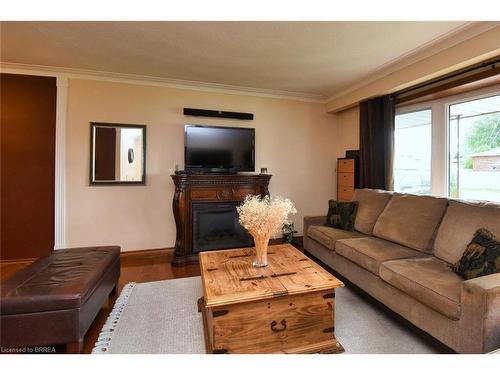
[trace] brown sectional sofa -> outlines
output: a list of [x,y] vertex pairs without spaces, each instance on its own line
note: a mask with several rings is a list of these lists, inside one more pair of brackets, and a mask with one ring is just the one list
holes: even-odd
[[459,353],[483,353],[492,351],[500,347],[500,273],[467,280],[452,271],[450,265],[459,260],[477,229],[486,228],[500,239],[500,205],[484,202],[469,202],[431,196],[401,194],[378,190],[360,189],[355,192],[353,200],[359,202],[355,222],[355,231],[351,232],[325,226],[326,216],[310,216],[304,218],[304,249],[403,317]]

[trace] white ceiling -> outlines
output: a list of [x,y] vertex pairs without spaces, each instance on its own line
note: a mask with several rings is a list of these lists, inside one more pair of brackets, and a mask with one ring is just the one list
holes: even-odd
[[466,22],[1,22],[1,62],[39,65],[120,73],[237,86],[243,88],[268,89],[326,98],[367,78],[381,67],[394,62],[443,36],[462,28]]

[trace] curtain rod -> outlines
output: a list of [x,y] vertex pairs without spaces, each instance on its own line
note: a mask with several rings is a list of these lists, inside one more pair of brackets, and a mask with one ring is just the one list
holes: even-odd
[[495,69],[496,65],[500,63],[500,56],[497,57],[454,72],[414,86],[398,91],[391,95],[397,97],[401,95],[405,94],[430,86],[437,84],[437,83],[452,79],[453,78],[459,77],[465,74],[490,67],[491,69]]

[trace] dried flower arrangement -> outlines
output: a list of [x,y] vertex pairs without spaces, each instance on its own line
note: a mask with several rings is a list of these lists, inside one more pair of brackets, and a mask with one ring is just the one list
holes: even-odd
[[251,195],[247,195],[244,201],[237,209],[239,216],[239,223],[253,236],[255,244],[256,258],[254,262],[254,267],[262,267],[267,265],[267,248],[269,240],[273,235],[278,234],[285,223],[288,223],[288,214],[294,214],[297,212],[293,203],[291,200],[278,196],[272,198],[268,196],[263,197]]

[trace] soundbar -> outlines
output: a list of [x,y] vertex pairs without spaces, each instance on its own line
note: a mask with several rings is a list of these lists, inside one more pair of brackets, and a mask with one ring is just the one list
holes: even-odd
[[233,112],[226,111],[210,110],[200,109],[188,108],[184,108],[184,115],[190,116],[205,117],[228,118],[232,119],[245,120],[253,120],[254,118],[253,113]]

